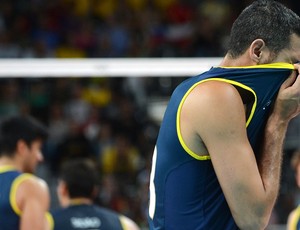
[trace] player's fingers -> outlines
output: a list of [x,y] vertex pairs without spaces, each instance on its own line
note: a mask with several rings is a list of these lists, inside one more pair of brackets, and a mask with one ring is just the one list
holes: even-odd
[[295,70],[298,70],[299,73],[300,71],[299,72],[300,68],[300,62],[299,62],[295,64],[294,65]]
[[293,88],[294,86],[299,93],[300,93],[300,76],[298,71],[294,71],[297,72],[295,74],[295,78],[296,78],[293,84]]
[[281,89],[285,89],[291,86],[295,82],[297,74],[298,74],[296,70],[292,71],[291,75],[285,80],[281,86]]

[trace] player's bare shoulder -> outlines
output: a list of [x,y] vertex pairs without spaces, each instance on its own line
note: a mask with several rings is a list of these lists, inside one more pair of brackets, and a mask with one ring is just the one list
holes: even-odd
[[42,179],[34,175],[30,174],[24,174],[24,177],[26,177],[20,185],[21,187],[22,185],[22,189],[27,189],[32,190],[37,189],[43,191],[48,191],[48,187],[46,182]]
[[47,184],[44,180],[34,175],[28,174],[23,174],[18,185],[16,185],[16,198],[17,204],[22,211],[22,205],[27,201],[25,200],[30,200],[35,199],[33,200],[38,200],[43,203],[44,202],[48,203],[49,201],[49,192]]
[[187,116],[189,120],[197,119],[193,122],[199,122],[200,112],[201,110],[201,117],[206,118],[212,113],[224,110],[224,112],[233,108],[237,105],[242,105],[241,97],[237,89],[232,85],[224,81],[213,80],[209,80],[198,84],[187,96],[183,105],[182,110],[182,115]]
[[206,131],[202,129],[210,130],[216,120],[220,121],[224,119],[224,114],[227,114],[231,111],[236,109],[237,105],[243,106],[238,91],[229,83],[221,81],[207,81],[197,85],[186,97],[180,112],[180,120],[179,124],[182,137],[185,143],[192,151],[201,155],[208,155],[208,152],[200,134]]

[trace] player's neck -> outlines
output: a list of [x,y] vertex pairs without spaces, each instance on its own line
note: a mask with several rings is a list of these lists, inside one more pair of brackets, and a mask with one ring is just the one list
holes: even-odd
[[93,202],[92,200],[88,198],[81,197],[79,198],[75,198],[69,199],[69,205],[75,205],[88,204],[92,204]]
[[22,171],[22,167],[18,164],[15,158],[12,158],[7,156],[3,156],[1,157],[0,158],[0,166],[8,166],[17,170]]
[[258,64],[254,62],[247,56],[247,53],[244,54],[239,57],[234,59],[227,54],[224,58],[220,64],[220,66],[229,67],[249,66],[250,66]]

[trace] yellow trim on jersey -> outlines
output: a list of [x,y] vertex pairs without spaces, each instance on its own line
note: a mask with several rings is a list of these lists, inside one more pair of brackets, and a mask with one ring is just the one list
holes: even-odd
[[196,83],[186,92],[179,105],[177,113],[176,122],[177,135],[181,144],[183,148],[189,155],[198,160],[209,160],[211,159],[209,155],[201,156],[200,156],[192,151],[185,143],[181,134],[180,123],[180,115],[183,104],[185,100],[190,93],[195,87],[204,82],[211,81],[221,81],[226,82],[230,84],[235,85],[251,92],[254,96],[254,102],[249,116],[246,122],[246,127],[248,126],[253,117],[256,108],[257,102],[257,96],[253,89],[245,85],[235,81],[221,78],[210,78],[202,80]]
[[4,166],[0,166],[0,173],[4,173],[10,171],[16,170],[16,168],[14,166],[10,165],[2,165]]
[[[185,151],[194,158],[198,160],[210,160],[210,155],[200,156],[187,147],[182,137],[180,129],[180,113],[184,102],[187,97],[194,88],[201,83],[208,81],[215,80],[220,81],[227,82],[231,84],[242,88],[251,92],[254,96],[254,102],[249,116],[246,122],[246,126],[247,128],[252,119],[257,105],[257,96],[253,89],[245,85],[238,82],[226,79],[218,78],[209,78],[196,83],[188,90],[182,99],[178,108],[176,120],[177,134],[180,142]],[[226,68],[224,69],[236,68],[234,69],[240,68],[240,69],[244,68],[248,69],[253,68],[277,68],[294,70],[295,68],[293,64],[285,63],[269,63],[271,64],[266,64],[251,66],[242,66],[236,67],[238,66],[231,67],[221,66],[218,68]]]
[[275,63],[265,64],[250,66],[234,66],[230,67],[224,66],[218,66],[221,68],[231,69],[232,68],[236,69],[247,68],[245,69],[254,68],[265,68],[282,69],[287,69],[294,70],[295,68],[293,64],[286,63],[280,62],[279,63]]
[[32,178],[33,176],[33,175],[26,173],[24,173],[19,176],[13,181],[10,193],[10,203],[12,207],[12,208],[16,214],[20,216],[22,212],[21,211],[17,205],[16,198],[17,189],[20,184],[27,179]]
[[71,206],[76,205],[88,204],[92,203],[88,200],[90,199],[84,198],[74,198],[70,200],[70,206],[73,205]]
[[51,214],[52,213],[46,212],[45,216],[46,216],[47,221],[49,224],[50,230],[53,230],[54,228],[54,223],[55,225],[53,217]]
[[297,225],[299,221],[300,215],[300,206],[299,206],[294,210],[291,220],[290,225],[288,229],[289,230],[297,230]]

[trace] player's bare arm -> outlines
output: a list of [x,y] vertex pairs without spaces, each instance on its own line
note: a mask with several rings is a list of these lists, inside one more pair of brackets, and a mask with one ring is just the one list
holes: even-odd
[[50,201],[48,188],[46,184],[43,180],[42,180],[35,177],[28,179],[21,183],[18,189],[17,194],[17,205],[22,212],[20,224],[20,230],[41,230],[48,229],[49,227],[46,219],[46,215],[45,215],[48,210]]
[[[194,107],[195,110],[202,111],[196,116],[192,116],[191,118],[195,128],[195,132],[198,133],[205,144],[211,157],[212,162],[221,186],[234,218],[238,226],[243,229],[244,228],[252,227],[259,230],[266,214],[265,205],[266,196],[253,151],[248,141],[246,130],[246,120],[244,106],[239,94],[235,88],[229,84],[222,82],[207,82],[199,85],[193,93],[188,98],[185,110]],[[253,224],[253,219],[257,222]]]

